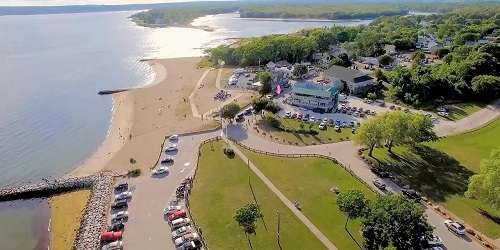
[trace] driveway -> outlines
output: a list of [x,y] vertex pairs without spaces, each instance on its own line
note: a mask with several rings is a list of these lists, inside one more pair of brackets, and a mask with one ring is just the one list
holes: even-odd
[[[179,137],[178,146],[178,152],[173,156],[175,160],[174,164],[170,168],[170,174],[160,177],[153,177],[148,173],[143,173],[140,177],[129,180],[129,184],[133,193],[133,197],[129,205],[129,220],[126,225],[123,240],[126,249],[146,250],[151,249],[176,249],[171,239],[171,232],[168,224],[163,217],[163,210],[175,196],[176,189],[184,178],[193,175],[198,159],[198,149],[202,141],[221,135],[219,130],[215,132],[205,133]],[[163,153],[161,159],[165,159],[165,153]],[[165,146],[170,145],[166,141]]]
[[[253,133],[248,133],[246,128],[240,125],[230,125],[224,128],[224,134],[245,145],[251,148],[273,153],[282,154],[319,154],[332,157],[336,159],[373,188],[373,190],[378,190],[371,181],[378,177],[371,172],[368,165],[357,156],[357,146],[351,141],[346,141],[338,143],[308,146],[297,146],[280,144],[265,139]],[[459,237],[447,230],[443,223],[444,219],[432,209],[426,208],[426,213],[430,224],[435,227],[435,233],[441,237],[446,247],[451,250],[459,249],[464,250],[482,249],[481,245],[467,237]],[[388,179],[383,179],[388,189],[393,192],[400,192],[400,187]]]

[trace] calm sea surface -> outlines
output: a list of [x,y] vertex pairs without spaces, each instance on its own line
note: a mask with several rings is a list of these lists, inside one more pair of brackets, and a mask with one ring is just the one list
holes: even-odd
[[[2,30],[0,37],[0,87],[2,94],[0,100],[0,186],[39,180],[44,177],[59,176],[69,172],[93,153],[106,136],[112,111],[112,102],[110,96],[100,96],[96,94],[99,90],[129,87],[146,84],[154,77],[147,64],[138,61],[143,58],[167,58],[202,55],[203,48],[220,44],[227,38],[257,36],[275,33],[286,33],[305,28],[339,25],[353,25],[366,24],[370,21],[296,21],[243,19],[238,18],[236,13],[203,17],[194,21],[193,25],[207,25],[214,28],[214,32],[207,32],[199,29],[177,28],[151,29],[137,26],[128,19],[132,12],[98,13],[19,16],[0,16],[0,26]],[[0,230],[1,249],[35,249],[40,240],[44,238],[32,233],[35,222],[37,202],[20,202],[13,205],[0,204],[0,228],[9,228],[10,234]],[[15,205],[21,209],[6,209]]]

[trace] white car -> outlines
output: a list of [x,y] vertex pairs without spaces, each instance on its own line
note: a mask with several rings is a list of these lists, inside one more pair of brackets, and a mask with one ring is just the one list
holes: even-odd
[[190,219],[188,218],[178,218],[180,219],[173,220],[171,223],[172,230],[173,229],[177,229],[183,226],[185,226],[191,223]]
[[336,131],[340,131],[340,127],[337,125],[336,124],[334,128]]
[[116,195],[115,196],[115,200],[117,200],[128,199],[132,197],[132,192],[128,191],[127,191],[120,193]]
[[176,205],[174,206],[170,206],[164,209],[164,215],[169,215],[173,213],[178,210],[181,210],[182,208],[182,206]]
[[328,124],[328,119],[327,118],[323,118],[322,121],[322,122],[326,124],[327,122]]
[[169,137],[169,141],[178,141],[179,137],[177,134],[173,134],[175,135],[172,135]]
[[448,229],[449,230],[458,235],[465,235],[465,227],[461,224],[457,222],[450,220],[445,220],[444,223],[445,225]]
[[103,246],[101,249],[104,250],[114,250],[123,249],[123,242],[121,241],[115,241],[113,242],[112,242]]
[[177,151],[177,144],[172,144],[168,146],[165,151],[168,152]]
[[112,220],[117,220],[121,219],[128,218],[128,211],[119,211],[121,212],[114,213],[112,216]]
[[190,234],[185,234],[185,235],[178,238],[174,240],[174,244],[177,246],[179,246],[187,242],[199,239],[199,235],[196,233],[188,233]]
[[285,113],[285,117],[287,118],[290,118],[292,114],[290,111],[288,111]]
[[426,238],[427,242],[428,245],[431,246],[438,246],[443,245],[443,241],[442,240],[439,236],[435,235],[431,235],[430,237]]
[[166,166],[162,166],[157,168],[153,170],[152,171],[152,175],[162,175],[168,173],[169,168]]
[[437,112],[437,114],[443,117],[448,117],[449,115],[449,113],[447,112]]
[[190,226],[184,226],[182,227],[181,227],[176,230],[172,231],[172,238],[174,239],[180,237],[184,235],[192,232],[192,227]]
[[325,122],[324,124],[323,122],[319,124],[319,129],[324,130],[327,128]]

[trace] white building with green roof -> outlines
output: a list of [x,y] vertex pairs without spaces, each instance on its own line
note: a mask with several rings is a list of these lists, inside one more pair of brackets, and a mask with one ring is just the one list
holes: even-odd
[[291,94],[290,100],[290,104],[296,106],[319,111],[327,112],[331,112],[337,108],[338,102],[339,89],[333,86],[328,86],[311,82],[299,82],[294,85]]

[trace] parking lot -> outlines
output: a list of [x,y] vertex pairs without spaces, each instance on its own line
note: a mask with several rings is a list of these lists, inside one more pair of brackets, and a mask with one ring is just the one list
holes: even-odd
[[[135,249],[139,250],[150,249],[176,249],[171,237],[171,229],[166,219],[163,215],[163,210],[170,205],[170,202],[175,199],[177,188],[184,179],[193,175],[196,166],[199,146],[202,141],[217,136],[221,132],[214,132],[180,137],[177,143],[178,150],[168,154],[174,159],[174,163],[168,166],[169,168],[168,174],[160,175],[154,177],[148,172],[143,172],[140,177],[128,179],[129,187],[133,194],[128,206],[129,217],[125,227],[123,239],[124,245],[124,249]],[[166,141],[160,160],[167,158],[165,150],[171,143]],[[157,167],[161,166],[160,162]]]

